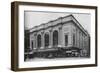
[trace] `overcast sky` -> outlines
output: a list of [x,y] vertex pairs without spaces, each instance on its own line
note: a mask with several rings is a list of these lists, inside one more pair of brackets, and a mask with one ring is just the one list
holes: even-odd
[[84,14],[76,13],[78,14],[74,13],[64,13],[50,12],[39,12],[29,11],[25,11],[25,29],[29,29],[34,27],[35,26],[40,25],[40,24],[49,22],[49,21],[57,19],[57,18],[66,16],[71,14],[74,15],[74,16],[83,27],[84,28],[90,33],[90,28],[91,22],[90,24],[91,20],[90,22],[91,18],[90,14],[86,14],[82,13]]

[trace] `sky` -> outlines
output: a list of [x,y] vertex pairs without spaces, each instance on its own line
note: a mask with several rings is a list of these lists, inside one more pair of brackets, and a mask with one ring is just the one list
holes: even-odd
[[52,20],[54,20],[60,17],[63,17],[71,14],[74,15],[74,16],[83,27],[84,29],[85,27],[85,31],[86,30],[90,33],[91,20],[90,22],[91,19],[91,15],[89,14],[83,13],[79,14],[81,13],[67,13],[61,12],[63,13],[59,12],[41,12],[37,11],[39,12],[35,11],[26,11],[24,12],[25,18],[24,16],[25,24],[25,29],[29,29],[33,28],[33,27],[41,24],[46,23]]

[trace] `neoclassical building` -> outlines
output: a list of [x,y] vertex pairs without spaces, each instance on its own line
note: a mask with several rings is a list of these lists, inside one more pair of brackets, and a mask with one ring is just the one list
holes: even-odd
[[56,19],[43,24],[37,25],[39,26],[34,26],[32,29],[28,30],[28,36],[29,34],[28,39],[29,37],[28,44],[29,42],[28,46],[31,51],[32,49],[33,54],[35,52],[33,51],[38,52],[43,52],[43,53],[51,51],[49,52],[53,53],[51,52],[55,51],[55,53],[58,52],[54,50],[59,50],[60,48],[65,49],[64,52],[65,50],[67,54],[67,51],[69,51],[69,50],[66,49],[68,49],[70,48],[70,51],[71,52],[75,50],[73,48],[79,49],[80,50],[80,54],[78,55],[84,56],[88,56],[89,58],[90,54],[90,35],[88,33],[76,19],[73,15],[67,15],[69,16],[61,17],[60,17]]

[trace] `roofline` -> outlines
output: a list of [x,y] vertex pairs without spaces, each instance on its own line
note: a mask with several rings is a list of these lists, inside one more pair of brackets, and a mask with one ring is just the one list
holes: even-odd
[[81,26],[82,28],[86,33],[87,34],[89,35],[88,31],[85,29],[83,27],[76,18],[72,15],[71,15],[79,25],[79,29]]
[[[71,16],[72,18],[74,18],[72,19],[73,22],[75,22],[78,27],[78,28],[82,29],[84,32],[89,35],[89,33],[83,28],[83,26],[79,23],[79,21],[71,14],[63,17],[60,17],[54,20],[48,21],[47,23],[43,23],[37,26],[35,26],[27,30],[31,30],[34,29],[35,27],[38,27],[42,25],[45,25],[48,24],[49,22],[53,22],[61,18],[63,19],[64,18]],[[73,19],[75,19],[75,21],[73,21]],[[77,23],[79,24],[78,26]],[[75,22],[76,21],[76,22]],[[76,22],[77,22],[77,23]],[[80,28],[81,27],[81,28]],[[34,32],[34,31],[33,32]]]
[[39,27],[39,26],[48,24],[49,22],[53,22],[61,18],[64,19],[62,18],[68,17],[73,15],[71,14],[63,17],[56,18],[55,20],[53,20],[49,21],[45,23],[43,23],[39,25],[37,25],[29,29],[30,30],[36,28],[34,27]]

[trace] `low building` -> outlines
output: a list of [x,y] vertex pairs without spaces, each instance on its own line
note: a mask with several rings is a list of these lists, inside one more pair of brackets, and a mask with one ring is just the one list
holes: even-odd
[[[78,56],[83,57],[90,57],[90,36],[89,34],[76,19],[73,15],[67,15],[69,16],[61,17],[52,21],[50,21],[46,23],[36,26],[35,26],[31,29],[30,29],[28,33],[29,35],[29,42],[27,43],[30,43],[29,49],[30,49],[32,53],[33,51],[33,55],[35,52],[39,52],[40,56],[42,55],[41,52],[45,53],[47,52],[53,54],[52,52],[57,53],[57,50],[62,49],[65,51],[67,52],[65,53],[71,52],[72,55],[73,51],[76,51],[75,48],[80,51],[78,53],[79,53]],[[77,51],[73,53],[77,55]]]

